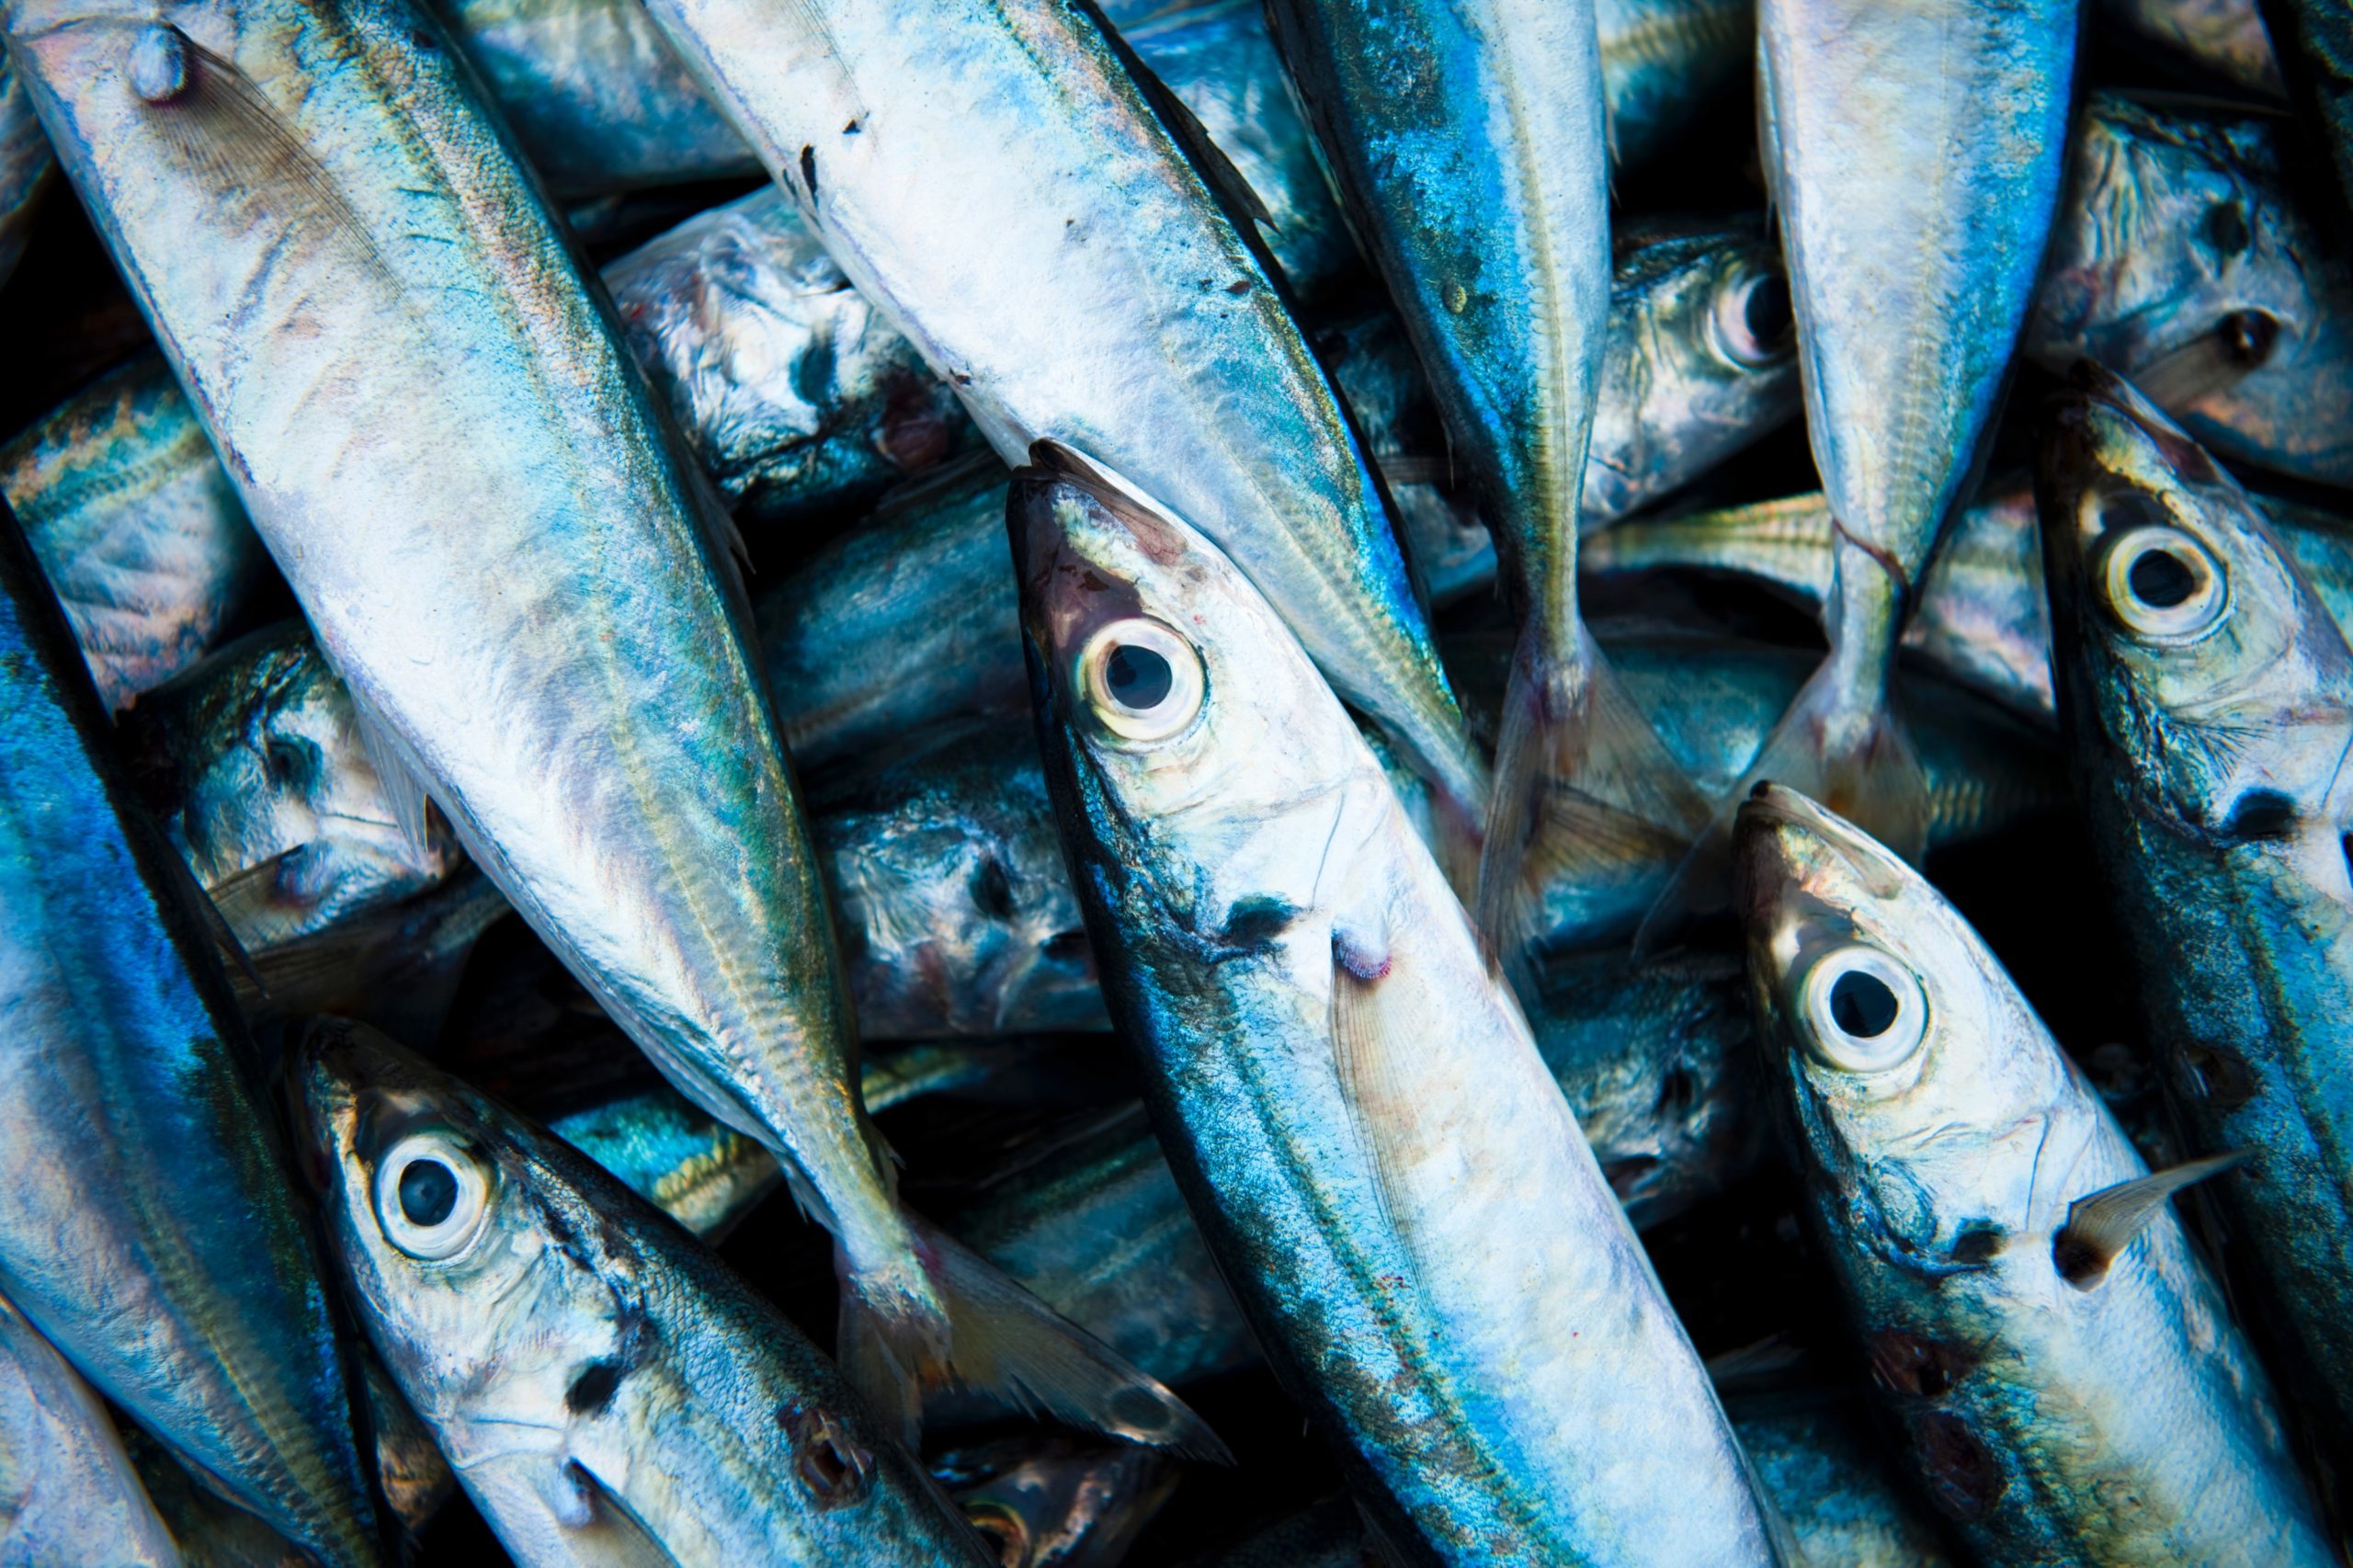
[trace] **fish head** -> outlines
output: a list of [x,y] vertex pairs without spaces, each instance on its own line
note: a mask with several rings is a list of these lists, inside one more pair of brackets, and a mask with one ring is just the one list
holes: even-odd
[[457,1470],[544,1434],[551,1444],[585,1405],[576,1393],[585,1369],[625,1366],[635,1317],[614,1287],[626,1275],[602,1244],[609,1227],[548,1164],[548,1139],[533,1137],[492,1102],[362,1025],[323,1018],[303,1038],[295,1075],[301,1157],[321,1191],[330,1244],[341,1260],[361,1323],[403,1392],[438,1435]]
[[2054,630],[2054,664],[2069,728],[2095,788],[2121,790],[2138,816],[2173,834],[2222,846],[2257,842],[2287,847],[2322,884],[2350,895],[2339,844],[2353,783],[2344,762],[2353,741],[2353,653],[2259,508],[2210,456],[2135,390],[2113,374],[2086,364],[2054,409],[2037,489]]
[[1023,1437],[949,1450],[930,1466],[977,1530],[997,1550],[1004,1562],[1024,1568],[1033,1565],[1119,1562],[1167,1500],[1178,1479],[1176,1468],[1161,1450],[1135,1444],[1108,1444],[1060,1437]]
[[455,870],[461,857],[438,824],[426,846],[412,845],[399,825],[363,741],[349,697],[297,621],[222,649],[141,702],[133,713],[142,752],[155,762],[156,789],[170,831],[194,871],[247,948],[264,949],[320,929],[353,909],[405,898],[438,883]]
[[1764,784],[1740,807],[1734,847],[1753,999],[1770,1069],[1787,1084],[1797,1127],[1828,1210],[1855,1243],[1907,1271],[1936,1276],[1984,1264],[2013,1229],[2049,1219],[2050,1198],[2084,1145],[2089,1125],[2075,1111],[2090,1103],[2066,1062],[1982,940],[1917,871],[1853,825],[1798,792]]
[[1048,768],[1069,771],[1087,822],[1088,858],[1074,876],[1145,887],[1174,927],[1249,947],[1248,930],[1289,929],[1297,912],[1318,906],[1371,825],[1367,812],[1394,801],[1376,761],[1289,629],[1230,562],[1189,525],[1067,450],[1041,442],[1012,484],[1007,511]]

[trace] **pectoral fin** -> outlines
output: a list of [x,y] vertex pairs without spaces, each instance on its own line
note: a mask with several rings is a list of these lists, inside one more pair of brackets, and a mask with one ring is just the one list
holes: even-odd
[[2079,1290],[2090,1290],[2102,1282],[2110,1266],[2173,1194],[2243,1162],[2248,1153],[2240,1151],[2190,1162],[2109,1187],[2076,1199],[2070,1205],[2067,1220],[2053,1238],[2052,1259],[2061,1275]]

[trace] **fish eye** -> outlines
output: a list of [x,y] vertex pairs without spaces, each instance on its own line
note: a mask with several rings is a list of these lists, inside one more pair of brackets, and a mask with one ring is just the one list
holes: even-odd
[[2211,554],[2192,536],[2168,524],[2142,523],[2116,532],[2104,546],[2100,570],[2102,591],[2111,613],[2127,630],[2144,636],[2171,638],[2200,635],[2220,622],[2227,605],[2222,572]]
[[1809,1051],[1826,1065],[1846,1073],[1881,1072],[1900,1064],[1915,1054],[1926,1035],[1927,1002],[1915,976],[1889,955],[1871,946],[1857,943],[1831,950],[1814,960],[1805,974],[1802,990]]
[[1161,622],[1135,617],[1101,627],[1089,637],[1080,655],[1081,684],[1097,720],[1116,737],[1139,742],[1158,742],[1178,733],[1191,722],[1201,708],[1204,691],[1201,662],[1192,644]]
[[1794,345],[1794,320],[1788,278],[1778,267],[1761,267],[1744,261],[1727,269],[1718,284],[1711,320],[1712,333],[1720,352],[1735,365],[1759,369],[1788,357]]
[[448,1260],[467,1249],[478,1236],[488,1210],[489,1178],[482,1163],[443,1131],[414,1133],[402,1139],[376,1166],[376,1210],[382,1231],[397,1248],[412,1256],[429,1261]]

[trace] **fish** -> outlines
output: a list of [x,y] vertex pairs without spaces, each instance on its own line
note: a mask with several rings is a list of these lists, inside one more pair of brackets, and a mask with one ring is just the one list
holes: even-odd
[[[1238,184],[1176,99],[1139,74],[1089,10],[1040,0],[999,6],[961,0],[914,28],[888,0],[660,0],[653,13],[855,284],[955,389],[990,445],[1009,464],[1022,461],[1033,439],[1051,437],[1222,540],[1281,608],[1342,694],[1379,721],[1438,789],[1466,858],[1485,812],[1485,763],[1468,737],[1396,546],[1375,478],[1239,207]],[[979,265],[968,241],[975,231],[991,236]]]
[[1755,6],[1752,0],[1595,0],[1598,49],[1607,108],[1610,152],[1619,166],[1638,165],[1672,142],[1700,107],[1733,85],[1754,58]]
[[1579,509],[1611,315],[1608,147],[1597,29],[1592,1],[1447,0],[1384,5],[1277,0],[1267,14],[1347,209],[1395,302],[1443,419],[1449,456],[1465,471],[1495,543],[1520,636],[1501,714],[1475,909],[1482,933],[1515,970],[1527,943],[1530,884],[1580,871],[1593,845],[1636,833],[1694,836],[1707,813],[1586,631],[1575,595]]
[[[950,1375],[951,1306],[997,1368],[1077,1424],[1138,1429],[1106,1412],[1127,1386],[1029,1302],[972,1269],[946,1279],[896,1199],[892,1166],[856,1099],[854,1021],[806,824],[754,653],[735,540],[627,357],[601,294],[586,286],[529,174],[510,155],[436,28],[391,0],[339,0],[335,9],[268,0],[155,22],[118,0],[0,0],[0,20],[63,161],[331,665],[343,679],[403,832],[425,843],[428,801],[475,863],[682,1094],[786,1163],[797,1199],[835,1236],[846,1359],[870,1397],[912,1423],[920,1383]],[[136,53],[145,94],[119,90],[126,51]],[[321,67],[363,50],[369,71]]]
[[[1401,1556],[1484,1561],[1779,1562],[1775,1535],[1705,1377],[1511,998],[1370,750],[1277,612],[1202,533],[1089,472],[1079,455],[1040,442],[1008,506],[1045,767],[1114,1018],[1143,1080],[1154,1127],[1226,1278],[1290,1393],[1335,1444],[1354,1490]],[[1654,1484],[1669,1471],[1679,1479],[1671,1501]]]
[[2172,62],[2185,77],[2203,83],[2218,80],[2263,102],[2284,101],[2288,95],[2258,0],[2107,0],[2100,9],[2104,21],[2154,55]]
[[1326,1499],[1257,1530],[1225,1548],[1199,1555],[1188,1562],[1188,1568],[1363,1568],[1369,1551],[1378,1551],[1369,1544],[1363,1517],[1347,1498]]
[[262,629],[213,653],[149,695],[131,717],[127,747],[146,764],[146,787],[167,835],[245,949],[263,951],[323,931],[366,910],[416,896],[447,881],[464,861],[446,825],[429,816],[423,843],[412,841],[369,752],[357,708],[299,619]]
[[1789,267],[1809,438],[1836,525],[1826,659],[1790,708],[1650,918],[1639,941],[1648,948],[1688,915],[1721,907],[1731,820],[1749,780],[1774,778],[1824,800],[1909,858],[1924,852],[1928,816],[1921,762],[1888,698],[1901,624],[1946,521],[1974,485],[1974,469],[2004,393],[2056,218],[2064,169],[2077,30],[2075,0],[2043,0],[1957,12],[1940,4],[1855,5],[1849,0],[1764,0],[1759,8],[1759,119],[1764,165]]
[[1727,1399],[1727,1408],[1745,1449],[1788,1522],[1807,1562],[1848,1568],[1960,1568],[1963,1562],[1919,1511],[1892,1469],[1859,1400],[1841,1397],[1838,1392],[1801,1391]]
[[[1587,538],[1686,485],[1796,415],[1800,396],[1786,282],[1777,249],[1757,222],[1739,220],[1704,226],[1652,222],[1617,233],[1609,324],[1582,488],[1579,528]],[[1330,332],[1324,340],[1336,379],[1391,487],[1403,542],[1434,607],[1447,607],[1491,585],[1496,566],[1492,538],[1467,487],[1458,486],[1429,392],[1409,344],[1385,314],[1375,314]]]
[[2263,0],[2260,7],[2291,103],[2327,152],[2344,204],[2353,207],[2353,18],[2324,0]]
[[335,1568],[382,1562],[385,1544],[361,1463],[349,1395],[354,1378],[259,1083],[259,1065],[190,879],[119,773],[108,722],[69,629],[21,530],[0,505],[0,1013],[9,1020],[9,1047],[0,1059],[0,1290],[97,1391],[210,1477],[211,1484]]
[[2145,102],[2106,92],[2093,95],[2075,133],[2072,180],[2023,351],[2060,374],[2087,357],[2131,380],[2201,444],[2226,459],[2336,486],[2353,485],[2353,439],[2336,420],[2311,416],[2353,397],[2353,273],[2343,252],[2298,201],[2290,183],[2289,128],[2276,116],[2208,105]]
[[[2056,700],[2052,683],[2049,619],[2030,473],[1993,480],[1955,519],[1923,578],[1919,602],[1905,628],[1901,646],[1948,678],[1997,700],[2019,715],[2056,728]],[[1833,538],[1826,504],[1817,493],[1732,507],[1632,521],[1587,547],[1587,574],[1604,578],[1665,568],[1728,572],[1756,578],[1818,611],[1827,589]],[[2353,625],[2353,518],[2268,494],[2257,498],[2275,533],[2340,626]]]
[[713,1246],[782,1182],[776,1157],[760,1144],[720,1122],[667,1087],[651,1087],[549,1120],[547,1131],[591,1159],[632,1191]]
[[988,1561],[959,1514],[820,1352],[710,1252],[574,1150],[362,1027],[327,1020],[305,1035],[295,1067],[303,1148],[321,1176],[327,1236],[349,1277],[354,1307],[392,1378],[434,1434],[467,1493],[518,1563],[939,1562]]
[[29,237],[32,215],[43,192],[52,181],[53,162],[28,98],[7,60],[0,57],[0,287],[5,285],[19,260]]
[[959,1448],[929,1462],[934,1477],[945,1484],[975,1528],[992,1543],[1006,1568],[1117,1568],[1171,1494],[1180,1479],[1174,1466],[1159,1451],[1131,1445],[1113,1446],[1051,1437],[1041,1440],[1015,1438]]
[[1795,1127],[1808,1215],[1917,1480],[1984,1561],[2006,1562],[2316,1564],[2338,1561],[2290,1453],[2278,1398],[2165,1199],[2218,1168],[2210,1161],[2154,1175],[1970,925],[1897,855],[1800,793],[1767,783],[1742,806],[1735,851],[1752,993],[1768,1063]]
[[2353,1348],[2340,1331],[2353,1290],[2353,1171],[2343,1156],[2353,1119],[2353,907],[2341,837],[2353,820],[2353,779],[2343,761],[2353,743],[2353,650],[2255,506],[2213,459],[2120,378],[2086,365],[2049,418],[2037,477],[2062,725],[2095,849],[2129,952],[2153,1054],[2192,1158],[2244,1151],[2249,1161],[2216,1186],[2248,1267],[2266,1281],[2283,1342],[2304,1361],[2286,1381],[2336,1432],[2353,1429]]
[[866,776],[847,800],[818,811],[813,832],[843,935],[843,957],[862,1035],[882,1040],[1108,1028],[1094,965],[1029,735],[1007,723],[949,737],[917,759]]
[[106,707],[118,711],[190,665],[215,643],[266,574],[266,558],[195,417],[159,358],[144,354],[93,383],[0,448],[0,486],[62,601]]
[[[683,430],[700,465],[743,525],[765,530],[813,528],[828,517],[872,504],[893,486],[980,446],[954,394],[840,271],[806,222],[780,191],[769,187],[687,220],[605,267],[604,280],[613,292],[629,347]],[[631,4],[631,26],[653,28],[642,6]]]
[[96,1393],[11,1303],[0,1296],[0,1560],[27,1564],[105,1562],[127,1568],[178,1568],[182,1556],[132,1468],[118,1434]]

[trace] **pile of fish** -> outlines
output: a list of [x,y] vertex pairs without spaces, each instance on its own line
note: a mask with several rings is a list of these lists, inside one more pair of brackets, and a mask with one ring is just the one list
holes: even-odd
[[2318,0],[0,0],[0,1564],[1049,1565],[2343,1565],[2353,1434],[2353,18]]

